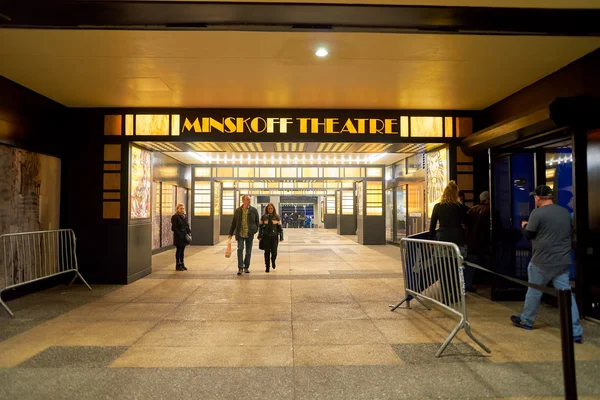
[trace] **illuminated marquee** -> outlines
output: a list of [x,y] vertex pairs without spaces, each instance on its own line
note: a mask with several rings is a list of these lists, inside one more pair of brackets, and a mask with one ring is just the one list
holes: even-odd
[[247,133],[254,134],[285,134],[292,131],[302,134],[390,134],[395,135],[399,134],[399,122],[397,118],[380,119],[376,118],[309,118],[299,117],[295,118],[231,117],[218,118],[208,117],[182,117],[181,133],[212,133],[241,134]]

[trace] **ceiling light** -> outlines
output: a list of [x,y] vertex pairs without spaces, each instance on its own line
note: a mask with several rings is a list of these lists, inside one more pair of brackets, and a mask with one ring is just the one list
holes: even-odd
[[319,47],[315,53],[316,56],[321,57],[325,57],[329,54],[327,50],[323,47]]

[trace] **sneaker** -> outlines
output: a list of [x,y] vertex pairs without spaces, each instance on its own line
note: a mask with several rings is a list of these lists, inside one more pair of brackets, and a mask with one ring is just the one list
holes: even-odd
[[578,344],[583,344],[583,341],[582,336],[574,336],[574,342]]
[[534,328],[533,327],[527,324],[522,321],[520,316],[514,316],[514,315],[510,317],[510,318],[513,325],[526,330],[531,330]]
[[237,275],[241,275],[243,270],[242,269],[238,269]]

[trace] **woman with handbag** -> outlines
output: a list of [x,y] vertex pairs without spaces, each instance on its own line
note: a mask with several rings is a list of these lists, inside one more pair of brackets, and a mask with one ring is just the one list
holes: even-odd
[[187,245],[191,243],[191,231],[185,213],[185,204],[179,203],[176,208],[176,213],[172,216],[171,221],[172,226],[171,228],[174,233],[174,243],[176,247],[176,271],[183,271],[187,270],[184,264],[184,250]]
[[266,206],[265,213],[261,218],[259,225],[259,232],[258,236],[259,244],[259,248],[264,250],[265,266],[265,272],[269,273],[271,266],[274,270],[276,267],[276,262],[278,245],[279,241],[283,242],[283,230],[281,220],[275,209],[274,204],[270,203]]

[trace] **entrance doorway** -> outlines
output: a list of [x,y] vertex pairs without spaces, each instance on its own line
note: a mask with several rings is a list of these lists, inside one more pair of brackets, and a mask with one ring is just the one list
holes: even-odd
[[[524,280],[528,279],[527,268],[532,256],[531,242],[523,237],[521,225],[522,221],[527,221],[531,212],[535,207],[534,199],[529,194],[539,185],[549,185],[554,191],[554,202],[566,208],[573,218],[574,213],[573,160],[571,139],[564,134],[551,140],[541,141],[526,144],[508,149],[491,151],[491,173],[490,191],[492,202],[492,258],[495,270],[499,273]],[[527,289],[502,278],[494,278],[492,290],[492,300],[522,299]],[[572,252],[572,265],[569,273],[573,286],[576,274],[574,252]]]

